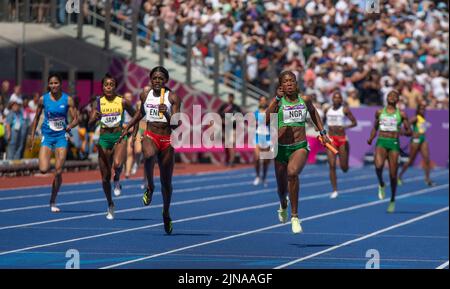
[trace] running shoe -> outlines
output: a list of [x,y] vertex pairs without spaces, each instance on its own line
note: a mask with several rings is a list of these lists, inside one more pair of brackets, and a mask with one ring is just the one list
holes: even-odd
[[429,180],[425,182],[427,186],[431,187],[436,186],[436,183],[432,182],[434,181]]
[[118,182],[114,182],[114,195],[117,197],[121,195],[122,191],[122,187],[120,183]]
[[399,186],[403,185],[403,183],[400,177],[399,179],[398,177],[397,184]]
[[287,222],[288,216],[288,210],[287,208],[283,209],[280,204],[280,208],[277,210],[279,221],[284,224],[285,223]]
[[378,198],[381,200],[385,198],[385,186],[380,186],[379,184],[378,189]]
[[260,184],[261,183],[261,179],[258,177],[256,177],[253,183],[254,186],[256,186]]
[[143,198],[142,198],[144,206],[146,206],[150,205],[150,204],[152,200],[152,198],[153,192],[152,192],[147,188],[145,192],[144,193]]
[[164,211],[163,213],[163,219],[164,225],[164,229],[166,233],[166,234],[170,235],[172,233],[173,229],[172,221],[170,217],[165,217],[164,215]]
[[339,192],[335,191],[331,193],[330,198],[333,199],[337,198],[338,197],[338,193]]
[[389,213],[394,213],[395,209],[395,202],[392,202],[392,200],[389,204],[387,211]]
[[51,204],[50,207],[52,213],[56,213],[60,212],[60,210],[55,204]]
[[113,220],[114,219],[115,211],[114,205],[112,205],[108,207],[106,218],[109,220]]
[[295,234],[301,233],[303,231],[301,225],[300,221],[298,217],[293,217],[291,218],[292,232]]

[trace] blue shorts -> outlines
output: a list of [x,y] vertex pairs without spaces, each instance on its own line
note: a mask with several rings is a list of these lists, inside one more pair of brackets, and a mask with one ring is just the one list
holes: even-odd
[[64,134],[63,134],[56,136],[43,135],[41,139],[41,146],[46,146],[53,150],[53,149],[60,148],[67,148],[68,146],[68,137],[65,132]]

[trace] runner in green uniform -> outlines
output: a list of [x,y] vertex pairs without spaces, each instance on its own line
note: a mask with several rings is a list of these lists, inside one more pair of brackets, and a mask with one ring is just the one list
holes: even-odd
[[99,121],[100,123],[100,136],[98,144],[99,159],[99,167],[101,172],[103,189],[108,203],[108,210],[106,218],[110,220],[114,220],[114,203],[111,194],[111,169],[115,171],[114,180],[114,192],[115,196],[121,196],[120,176],[126,156],[126,141],[122,142],[119,141],[123,129],[124,109],[132,116],[136,113],[130,101],[116,94],[116,81],[111,75],[106,74],[102,81],[102,87],[103,95],[96,100],[96,104],[91,113],[89,124],[91,125]]
[[[395,197],[397,186],[398,158],[399,158],[400,148],[399,136],[401,135],[411,136],[412,134],[407,116],[405,112],[399,110],[396,106],[399,100],[399,92],[393,89],[387,96],[387,107],[377,111],[375,115],[375,122],[369,138],[367,142],[370,146],[373,140],[376,136],[378,129],[380,132],[376,143],[375,158],[375,166],[379,184],[378,195],[379,199],[384,199],[385,195],[385,184],[382,177],[384,164],[387,158],[389,165],[390,180],[391,190],[391,199],[388,208],[388,213],[393,213],[395,209]],[[405,131],[401,131],[402,122],[404,127]]]
[[278,192],[280,203],[280,207],[278,211],[278,215],[280,222],[285,223],[288,217],[287,208],[287,196],[288,192],[291,205],[291,223],[293,233],[301,233],[302,229],[298,215],[299,175],[303,169],[306,163],[309,151],[309,146],[306,138],[305,125],[307,112],[311,115],[311,119],[319,130],[325,141],[329,143],[330,141],[324,128],[321,119],[314,106],[311,97],[306,95],[299,95],[298,86],[295,74],[290,71],[280,73],[279,80],[280,85],[277,91],[277,95],[270,105],[266,112],[266,121],[269,122],[271,113],[278,113],[278,152],[275,159],[275,170],[278,188]]

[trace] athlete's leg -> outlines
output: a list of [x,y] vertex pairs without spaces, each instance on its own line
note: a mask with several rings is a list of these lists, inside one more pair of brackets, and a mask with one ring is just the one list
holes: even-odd
[[421,146],[420,149],[421,153],[424,163],[424,167],[426,183],[430,186],[434,184],[433,183],[430,178],[431,164],[429,149],[429,143],[426,141],[424,141]]
[[172,225],[170,215],[170,206],[173,188],[172,187],[172,178],[175,161],[174,155],[174,151],[173,147],[170,147],[165,150],[159,153],[158,158],[158,164],[160,169],[160,173],[161,189],[163,200],[163,217],[165,228],[166,233],[169,234],[172,232]]
[[[52,190],[50,202],[50,206],[53,207],[55,206],[57,194],[59,192],[61,184],[62,184],[62,174],[63,166],[65,162],[67,153],[67,149],[65,148],[56,148],[55,151],[55,159],[56,157],[55,166],[55,175],[54,180],[52,186]],[[60,211],[57,209],[52,209],[52,211],[54,210],[56,211]]]
[[289,197],[291,205],[291,215],[294,217],[298,216],[298,210],[299,184],[299,175],[302,171],[306,163],[308,155],[308,151],[305,149],[299,149],[290,156],[287,168],[287,173],[288,187]]
[[414,164],[415,160],[420,149],[421,144],[411,143],[410,144],[410,152],[408,161],[403,165],[398,178],[401,180],[404,174],[408,168]]

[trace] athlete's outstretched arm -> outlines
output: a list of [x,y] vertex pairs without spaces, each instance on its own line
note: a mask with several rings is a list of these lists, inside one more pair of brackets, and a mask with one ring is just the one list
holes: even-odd
[[[409,121],[411,126],[413,126],[417,124],[417,116],[413,116]],[[413,136],[417,135],[416,134],[413,130],[412,135]]]
[[348,106],[345,106],[344,109],[344,113],[351,122],[351,124],[346,126],[345,125],[345,129],[349,129],[357,126],[357,121],[353,114],[352,113]]
[[277,113],[280,106],[279,103],[280,102],[282,97],[284,97],[284,93],[281,87],[279,86],[277,89],[276,95],[266,110],[266,116],[265,121],[266,119],[266,125],[270,125],[270,115],[273,113]]
[[31,143],[30,150],[32,150],[33,149],[35,133],[37,128],[37,126],[43,110],[43,97],[42,95],[39,99],[37,107],[36,114],[31,127],[32,127],[31,134]]
[[368,144],[371,145],[374,138],[376,137],[378,129],[379,129],[379,117],[381,113],[381,110],[378,110],[375,115],[375,122],[373,127],[371,131],[369,139],[367,141]]
[[136,112],[131,120],[125,128],[123,129],[121,137],[119,141],[128,134],[128,132],[131,127],[135,127],[133,137],[135,137],[137,132],[135,125],[139,123],[139,122],[145,115],[144,105],[148,92],[145,88],[144,90],[140,95],[141,104],[140,109]]
[[125,98],[123,98],[123,106],[124,108],[128,113],[131,117],[135,117],[134,116],[136,112],[136,111],[132,105],[131,101]]
[[[313,123],[320,132],[324,131],[324,127],[321,118],[316,109],[314,105],[310,96],[309,95],[305,95],[304,94],[303,99],[305,102],[308,112],[310,115]],[[321,133],[324,142],[331,143],[330,139],[328,138],[327,134],[323,134]]]
[[90,115],[88,123],[88,126],[92,126],[94,124],[98,121],[100,117],[100,113],[97,108],[99,107],[98,101],[99,103],[100,99],[97,97],[93,104],[93,106]]
[[165,109],[162,111],[167,120],[169,124],[172,129],[176,129],[179,125],[180,124],[174,125],[170,125],[171,117],[174,114],[180,112],[181,106],[181,100],[174,92],[170,92],[169,95],[169,100],[172,105],[171,110],[171,115],[167,110],[167,108],[164,104],[159,106]]
[[404,127],[404,131],[400,133],[406,136],[412,136],[412,132],[409,120],[407,114],[403,111],[401,111],[402,122]]
[[69,109],[68,111],[72,119],[72,122],[66,127],[66,131],[69,132],[70,132],[70,130],[78,125],[78,111],[76,107],[72,97],[70,96],[69,95],[68,101]]

